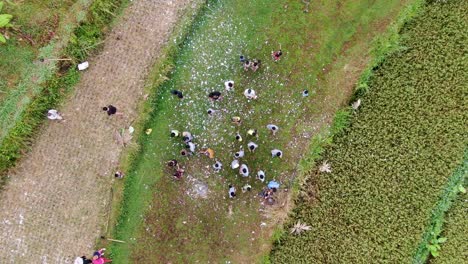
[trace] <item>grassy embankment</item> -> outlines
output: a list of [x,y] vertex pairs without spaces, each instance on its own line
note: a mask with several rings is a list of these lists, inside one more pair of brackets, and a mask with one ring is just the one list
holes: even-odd
[[[468,202],[466,193],[459,195],[450,208],[444,220],[441,237],[447,238],[446,242],[440,245],[439,256],[436,258],[431,258],[429,263],[439,264],[464,263],[468,257],[468,246],[466,242],[466,238],[468,231],[468,218],[466,217],[468,210]],[[465,180],[464,187],[468,186],[467,178],[465,175]],[[467,174],[466,167],[465,169],[465,174]]]
[[[446,4],[433,2],[411,10],[421,13],[404,26],[400,36],[393,34],[387,43],[382,38],[383,44],[398,44],[387,57],[380,57],[363,76],[354,98],[363,100],[361,107],[350,115],[349,124],[342,133],[335,136],[333,144],[323,153],[323,160],[328,160],[332,170],[329,174],[313,169],[299,199],[286,230],[299,220],[311,226],[311,230],[299,236],[286,234],[280,238],[271,254],[272,263],[329,262],[369,263],[377,261],[395,263],[420,262],[415,254],[420,245],[427,246],[426,229],[431,230],[434,222],[443,219],[443,213],[435,214],[439,205],[450,203],[444,199],[453,199],[456,188],[464,179],[454,172],[463,161],[467,140],[466,122],[467,118],[466,99],[466,44],[466,1],[450,1]],[[414,17],[415,12],[404,13],[401,22],[408,22],[406,16]],[[417,1],[417,7],[425,1]]]
[[[220,1],[209,5],[197,20],[174,61],[175,67],[169,80],[153,89],[157,94],[152,102],[153,113],[145,128],[152,128],[152,133],[141,137],[141,153],[135,156],[126,177],[124,199],[114,238],[126,240],[127,244],[114,244],[110,249],[115,263],[128,263],[133,261],[138,263],[208,261],[232,260],[236,262],[257,261],[268,248],[269,240],[275,220],[264,217],[256,194],[265,186],[252,176],[243,180],[229,167],[234,152],[251,140],[259,144],[259,148],[254,154],[248,153],[242,162],[248,164],[252,175],[260,169],[266,170],[267,181],[275,179],[283,183],[282,189],[287,188],[311,136],[327,125],[321,111],[326,108],[330,117],[350,93],[344,87],[320,86],[322,76],[336,74],[326,67],[339,61],[348,53],[365,54],[380,22],[390,19],[400,9],[401,1],[376,1],[372,3],[351,1],[328,1],[324,3],[311,3],[311,14],[305,14],[301,2],[263,1]],[[179,138],[169,138],[169,129],[188,130],[194,134],[197,148],[208,147],[215,149],[216,159],[224,163],[221,173],[214,173],[212,167],[215,161],[198,155],[183,159],[178,154],[184,146]],[[174,181],[164,162],[176,157],[186,169],[184,181]],[[263,65],[258,72],[244,72],[237,56],[241,54],[262,60]],[[211,190],[207,199],[192,199],[185,193],[190,190],[194,182],[203,182]],[[260,99],[248,102],[242,94],[247,87],[255,89]],[[215,90],[223,91],[224,99],[213,104],[207,98],[208,93]],[[226,198],[228,183],[236,185],[239,193],[237,198],[231,201]],[[275,63],[270,60],[270,52],[280,47],[285,51],[281,61]],[[281,131],[274,137],[269,134],[265,127],[269,122],[279,125]],[[274,148],[281,148],[285,154],[283,160],[271,159],[270,150]],[[229,79],[235,80],[235,91],[229,92],[224,91],[223,82]],[[233,116],[242,116],[243,122],[241,126],[232,125],[228,120]],[[180,100],[169,93],[172,88],[184,91],[184,99]],[[253,192],[241,194],[240,187],[247,182],[252,184]],[[252,138],[245,134],[249,128],[259,129],[259,138]],[[235,133],[239,131],[244,139],[240,144],[234,140]],[[221,111],[209,117],[206,112],[210,107]],[[304,99],[300,93],[306,88],[312,94]],[[313,125],[303,126],[311,120]]]
[[[76,68],[76,64],[82,61],[93,52],[97,52],[105,33],[109,28],[111,22],[120,12],[128,1],[99,0],[91,1],[83,0],[70,7],[72,1],[66,1],[59,4],[32,2],[11,5],[6,5],[6,11],[11,13],[15,16],[13,22],[17,30],[13,30],[6,45],[0,45],[0,51],[2,55],[0,59],[1,67],[9,70],[0,72],[2,79],[7,81],[2,89],[6,89],[5,95],[0,102],[0,175],[3,175],[8,168],[12,167],[15,163],[28,148],[37,130],[45,119],[45,113],[49,109],[57,106],[61,101],[73,88],[79,79],[79,74]],[[66,58],[72,60],[59,62],[46,59]],[[38,19],[47,25],[53,21],[49,28],[42,26]],[[26,34],[30,40],[26,42]],[[5,179],[0,177],[2,184]],[[39,59],[45,59],[42,63]]]

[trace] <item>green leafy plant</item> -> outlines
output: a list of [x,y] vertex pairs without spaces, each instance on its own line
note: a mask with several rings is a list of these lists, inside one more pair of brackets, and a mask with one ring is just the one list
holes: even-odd
[[447,238],[443,237],[437,238],[435,235],[431,240],[427,247],[433,257],[435,257],[439,256],[439,251],[441,248],[440,244],[441,244],[447,241]]
[[[13,15],[9,14],[0,14],[0,30],[3,31],[7,28],[11,27],[12,26],[10,23],[10,22],[13,17]],[[0,42],[5,43],[6,43],[6,38],[4,34],[0,33]],[[0,13],[2,9],[4,4],[3,2],[0,2]]]

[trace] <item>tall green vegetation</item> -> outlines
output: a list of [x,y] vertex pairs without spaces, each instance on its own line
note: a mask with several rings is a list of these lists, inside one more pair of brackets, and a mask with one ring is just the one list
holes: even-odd
[[333,145],[326,150],[322,157],[331,165],[331,173],[323,173],[317,169],[312,172],[303,193],[309,194],[300,197],[286,229],[292,227],[298,220],[311,226],[311,230],[298,236],[290,234],[284,236],[276,243],[270,258],[272,263],[373,263],[377,262],[400,263],[411,263],[426,229],[430,227],[433,220],[432,210],[446,197],[447,189],[459,184],[459,174],[454,172],[464,159],[464,151],[468,143],[466,122],[468,115],[465,99],[467,78],[466,41],[466,16],[468,8],[464,0],[445,1],[432,1],[424,6],[417,17],[406,22],[392,54],[379,59],[372,72],[366,72],[362,84],[355,97],[362,99],[362,105],[351,117],[349,127],[342,134],[335,137]]

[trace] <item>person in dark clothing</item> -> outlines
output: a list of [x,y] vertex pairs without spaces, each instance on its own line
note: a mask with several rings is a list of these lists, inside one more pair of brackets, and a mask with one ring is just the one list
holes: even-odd
[[211,92],[209,95],[209,98],[214,101],[221,99],[221,92],[217,91],[213,91],[215,92]]
[[240,56],[239,58],[241,63],[245,61],[246,60],[245,56],[241,55]]
[[103,107],[102,110],[108,112],[106,113],[110,116],[115,114],[117,115],[121,115],[121,113],[117,112],[117,108],[116,107],[112,105],[108,105],[107,107]]
[[171,90],[171,94],[175,95],[179,98],[182,99],[183,97],[183,93],[181,91],[177,90]]

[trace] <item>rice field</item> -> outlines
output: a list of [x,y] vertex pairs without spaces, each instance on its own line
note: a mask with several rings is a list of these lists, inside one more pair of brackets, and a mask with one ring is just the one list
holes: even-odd
[[[272,263],[370,263],[374,262],[397,263],[420,263],[414,257],[423,237],[425,230],[429,228],[432,214],[454,172],[463,161],[467,142],[467,129],[466,122],[468,115],[466,100],[467,82],[466,35],[466,15],[468,6],[465,1],[429,1],[416,18],[407,23],[400,33],[400,47],[375,68],[368,84],[368,89],[360,89],[354,98],[362,100],[358,110],[351,110],[350,125],[344,132],[334,138],[333,143],[324,153],[323,158],[330,166],[331,173],[313,169],[307,183],[286,227],[285,232],[299,221],[310,226],[310,230],[299,235],[285,234],[276,242],[270,257]],[[449,261],[462,258],[460,251],[448,249],[446,255],[441,254],[435,262],[458,263]],[[463,221],[454,225],[452,218],[460,214],[461,205],[460,201],[450,210],[448,226],[463,228]]]

